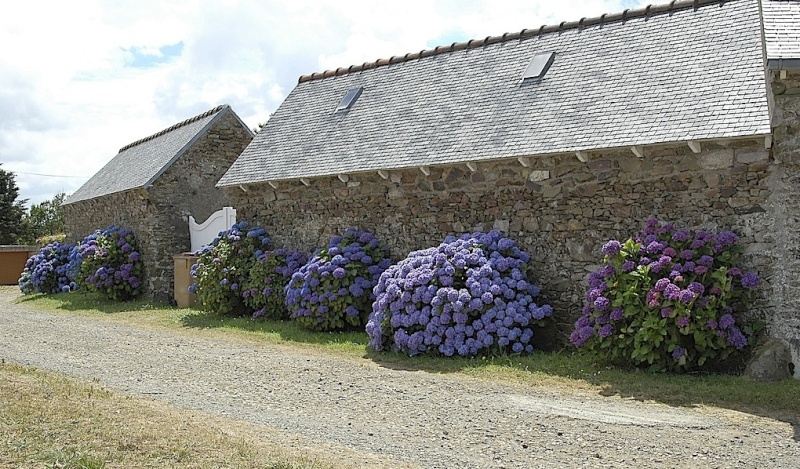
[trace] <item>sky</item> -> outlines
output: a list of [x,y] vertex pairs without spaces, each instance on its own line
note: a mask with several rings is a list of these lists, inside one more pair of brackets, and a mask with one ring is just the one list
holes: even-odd
[[228,103],[249,127],[254,128],[274,112],[302,75],[489,36],[647,6],[647,0],[416,0],[394,1],[326,0],[102,1],[76,0],[67,2],[46,0],[35,2],[15,2],[4,5],[0,29],[0,168],[15,173],[21,199],[28,199],[28,205],[49,199],[59,192],[72,193],[115,156],[121,147],[220,105]]

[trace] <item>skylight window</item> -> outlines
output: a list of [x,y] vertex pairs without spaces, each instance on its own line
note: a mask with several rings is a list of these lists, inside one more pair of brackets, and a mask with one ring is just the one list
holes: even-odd
[[363,90],[362,86],[348,90],[337,107],[335,112],[337,112],[350,109],[355,102],[361,94]]
[[555,53],[553,52],[543,52],[535,55],[525,70],[522,77],[523,80],[542,78],[553,62]]

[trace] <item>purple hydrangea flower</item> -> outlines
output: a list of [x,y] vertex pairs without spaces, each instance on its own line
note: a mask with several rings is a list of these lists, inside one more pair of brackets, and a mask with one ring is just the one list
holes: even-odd
[[741,331],[737,327],[732,327],[728,332],[726,340],[727,344],[733,346],[738,350],[740,350],[746,347],[748,343],[747,339]]
[[680,297],[681,289],[677,285],[671,284],[665,288],[664,293],[664,297],[669,300],[676,300]]
[[705,290],[705,288],[701,283],[697,282],[692,282],[687,286],[687,290],[688,290],[694,293],[699,296],[703,294]]
[[685,230],[678,230],[673,234],[672,239],[675,241],[679,242],[683,242],[688,241],[691,237],[689,231]]
[[608,337],[614,333],[614,326],[610,324],[605,324],[599,329],[598,334],[601,338],[605,338]]
[[719,318],[719,327],[724,330],[730,329],[730,328],[734,326],[735,322],[735,320],[731,314],[726,314]]
[[748,272],[743,275],[741,279],[741,283],[743,287],[751,290],[757,288],[760,282],[760,278],[754,272]]
[[602,246],[602,253],[606,255],[614,255],[620,252],[622,248],[622,246],[620,242],[616,240],[611,240]]
[[725,230],[719,233],[717,237],[717,242],[721,244],[724,247],[732,246],[738,242],[738,236],[734,232]]
[[601,296],[594,300],[594,308],[598,311],[605,311],[610,306],[610,302],[608,298]]
[[703,255],[698,261],[697,263],[700,265],[707,267],[711,267],[713,264],[714,260],[712,256],[707,255]]
[[686,289],[688,290],[682,290],[679,294],[679,299],[682,303],[687,304],[691,303],[695,298],[696,294],[690,290]]

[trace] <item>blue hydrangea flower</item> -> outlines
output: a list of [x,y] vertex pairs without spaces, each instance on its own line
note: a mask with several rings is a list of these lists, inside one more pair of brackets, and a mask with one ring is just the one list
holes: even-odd
[[[534,333],[532,327],[552,314],[550,305],[539,306],[534,300],[540,291],[529,279],[528,255],[519,249],[514,241],[504,237],[498,230],[487,233],[465,234],[459,238],[449,237],[439,246],[412,252],[404,259],[384,272],[374,290],[375,299],[367,327],[371,348],[375,350],[394,349],[410,355],[430,353],[448,356],[474,356],[480,354],[511,353],[529,353],[534,350],[531,343]],[[603,288],[598,280],[598,291]]]

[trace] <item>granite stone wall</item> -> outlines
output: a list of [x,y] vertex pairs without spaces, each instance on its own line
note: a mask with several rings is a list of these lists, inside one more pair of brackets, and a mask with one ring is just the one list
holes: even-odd
[[[581,308],[587,274],[599,266],[601,245],[610,238],[625,238],[640,230],[645,220],[653,216],[691,228],[733,229],[742,236],[744,243],[753,246],[745,261],[770,283],[772,266],[759,251],[772,248],[773,241],[763,229],[768,216],[765,205],[770,195],[770,154],[762,139],[704,143],[698,155],[685,144],[645,148],[641,160],[628,149],[588,153],[589,162],[580,162],[574,154],[532,158],[526,161],[510,160],[478,163],[475,172],[466,166],[431,167],[429,176],[417,169],[389,172],[387,180],[375,172],[350,175],[344,183],[337,177],[312,179],[308,188],[297,181],[279,183],[277,191],[265,184],[249,185],[247,193],[237,188],[226,189],[235,202],[239,218],[264,226],[277,244],[309,251],[326,243],[330,236],[351,225],[369,229],[390,245],[394,259],[403,258],[409,251],[439,244],[447,234],[498,229],[515,239],[532,257],[537,282],[542,286],[543,298],[558,310],[559,328],[565,337]],[[757,314],[770,315],[775,305],[761,300]]]
[[190,242],[187,216],[191,215],[201,222],[216,211],[233,202],[226,195],[216,188],[215,184],[252,139],[251,135],[231,113],[222,118],[148,188],[132,190],[66,205],[67,242],[76,242],[95,230],[114,224],[133,230],[140,242],[145,270],[146,296],[161,301],[173,300],[174,262],[172,256],[190,250]]
[[784,80],[780,78],[780,72],[774,71],[770,74],[772,94],[773,156],[774,162],[770,170],[769,186],[771,190],[767,205],[770,215],[762,229],[765,233],[764,253],[774,267],[771,288],[767,293],[774,308],[768,322],[771,335],[784,341],[790,348],[795,366],[795,377],[800,379],[800,71],[789,72]]

